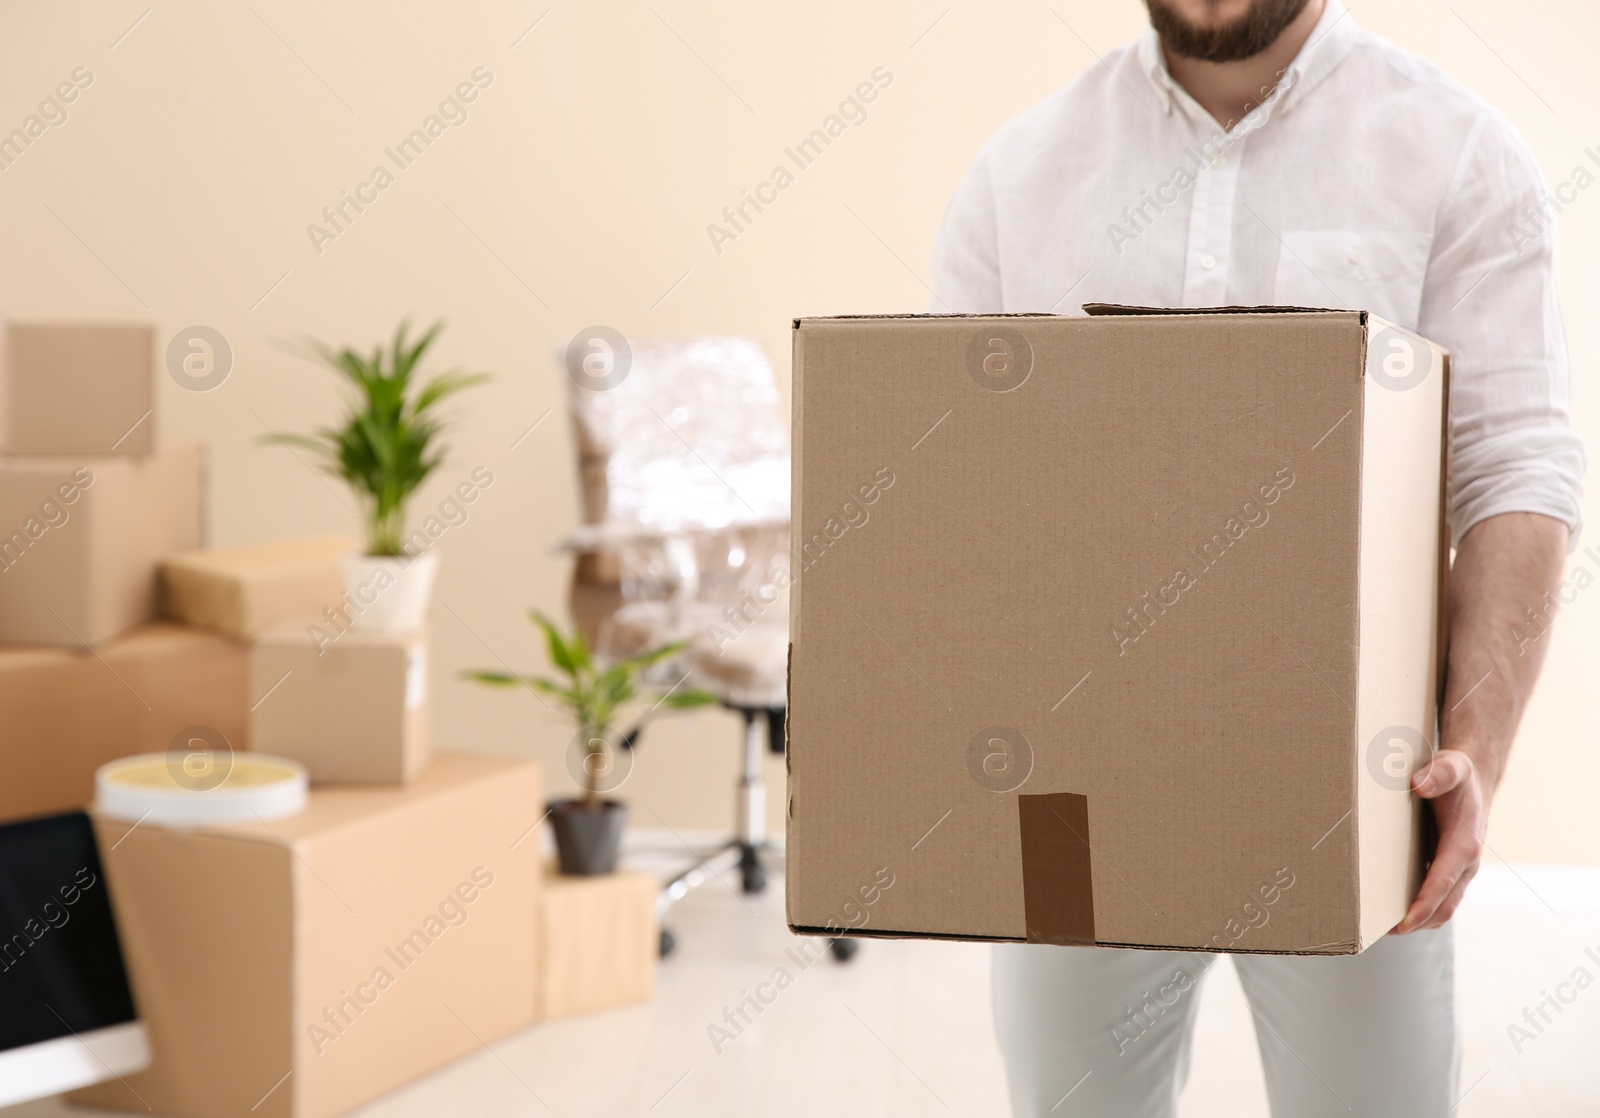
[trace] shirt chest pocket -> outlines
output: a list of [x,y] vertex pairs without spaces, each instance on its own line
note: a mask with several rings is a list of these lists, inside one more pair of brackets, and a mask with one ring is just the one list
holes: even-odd
[[1420,303],[1431,244],[1431,234],[1423,232],[1383,232],[1336,230],[1290,230],[1283,233],[1273,298],[1278,305],[1369,310],[1406,328],[1415,329],[1420,313]]

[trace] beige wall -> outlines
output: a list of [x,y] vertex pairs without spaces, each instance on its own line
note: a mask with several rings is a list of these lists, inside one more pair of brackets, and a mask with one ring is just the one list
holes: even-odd
[[[561,606],[566,564],[547,549],[575,520],[572,467],[561,380],[547,356],[581,327],[603,322],[630,334],[737,331],[766,343],[787,389],[788,319],[798,314],[922,309],[931,242],[946,199],[983,138],[1142,27],[1138,2],[841,4],[586,3],[479,4],[331,5],[271,0],[251,6],[197,4],[22,5],[0,7],[0,131],[9,131],[78,66],[95,75],[62,126],[50,129],[0,180],[0,311],[154,317],[164,338],[196,322],[219,328],[235,347],[236,369],[222,388],[202,396],[161,381],[162,437],[206,439],[212,447],[211,540],[220,546],[354,526],[340,495],[282,451],[252,444],[269,426],[300,429],[335,415],[334,385],[326,373],[278,348],[303,336],[362,343],[385,336],[402,313],[450,320],[439,357],[500,374],[464,402],[453,458],[416,503],[427,510],[477,465],[491,469],[496,483],[439,545],[444,561],[434,619],[437,738],[451,746],[541,755],[559,777],[566,731],[525,694],[484,694],[454,680],[462,666],[542,663],[524,608]],[[1441,63],[1522,127],[1552,181],[1565,179],[1599,138],[1592,125],[1600,78],[1584,50],[1600,30],[1600,17],[1579,0],[1445,5],[1365,0],[1354,18]],[[1600,774],[1592,669],[1600,652],[1600,588],[1571,605],[1497,811],[1494,850],[1513,859],[1600,861],[1600,815],[1590,805]],[[725,714],[704,714],[658,729],[627,789],[643,824],[728,827],[737,727]],[[895,76],[864,122],[837,142],[736,241],[715,252],[704,228],[879,65]],[[452,128],[319,255],[304,230],[478,66],[495,75],[461,127]],[[1600,416],[1590,376],[1600,345],[1588,308],[1599,294],[1600,188],[1563,217],[1564,273],[1580,427],[1600,446]],[[511,444],[548,409],[551,415],[514,450]]]

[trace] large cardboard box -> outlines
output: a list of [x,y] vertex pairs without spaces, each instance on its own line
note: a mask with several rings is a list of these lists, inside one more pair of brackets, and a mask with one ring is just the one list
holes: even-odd
[[283,820],[185,830],[97,819],[96,826],[137,1006],[150,1034],[153,1061],[150,1070],[73,1094],[75,1102],[189,1118],[319,1118],[339,1114],[533,1021],[536,993],[533,942],[542,877],[537,840],[518,841],[544,810],[537,764],[446,754],[408,789],[314,789],[306,812]]
[[0,781],[0,822],[85,807],[94,799],[94,771],[103,763],[134,754],[184,748],[183,731],[198,727],[217,732],[234,750],[246,749],[248,649],[242,643],[169,623],[152,623],[111,640],[94,651],[35,646],[0,646],[0,707],[6,722],[0,733],[0,761],[6,775]]
[[261,635],[253,645],[250,670],[252,698],[250,733],[253,748],[304,763],[313,782],[405,783],[423,767],[429,754],[429,727],[427,643],[425,633],[393,633],[350,629],[335,637],[313,640],[304,621],[280,623]]
[[0,453],[24,455],[134,456],[152,453],[155,443],[154,327],[148,322],[82,321],[12,321],[6,324],[3,353],[0,357]]
[[795,930],[1258,952],[1355,954],[1389,931],[1413,897],[1426,844],[1409,778],[1437,737],[1444,556],[1442,473],[1447,367],[1443,350],[1368,313],[1234,308],[1196,314],[1090,306],[1091,316],[879,317],[798,320],[794,329],[795,522],[789,727],[788,918]]
[[198,547],[201,540],[202,450],[197,444],[168,449],[140,458],[45,459],[41,458],[0,459],[0,642],[78,645],[98,643],[158,614],[157,562],[164,554]]
[[548,868],[541,903],[538,941],[540,1017],[550,1018],[588,1012],[648,1000],[654,989],[661,940],[657,907],[661,890],[660,880],[649,874],[626,870],[590,877],[560,875],[552,866]]
[[342,554],[360,549],[360,542],[350,537],[333,536],[285,540],[235,549],[191,551],[164,557],[160,563],[163,612],[176,619],[239,637],[254,637],[280,621],[299,617],[321,617],[326,609],[340,609],[343,589],[340,561]]

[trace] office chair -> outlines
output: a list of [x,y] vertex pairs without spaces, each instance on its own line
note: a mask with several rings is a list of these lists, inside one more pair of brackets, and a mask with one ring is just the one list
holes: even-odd
[[[631,360],[624,372],[592,382],[569,363],[569,405],[575,435],[583,525],[558,546],[577,555],[569,600],[572,615],[600,657],[619,658],[668,643],[688,642],[687,652],[648,681],[663,687],[679,686],[691,676],[743,719],[742,765],[735,789],[735,833],[664,883],[659,905],[663,920],[673,904],[702,883],[737,870],[742,891],[759,894],[766,886],[766,869],[782,856],[767,840],[762,748],[783,753],[787,662],[787,597],[772,580],[789,565],[790,466],[786,418],[770,364],[759,343],[737,337],[627,342]],[[853,956],[859,941],[835,938],[830,949],[841,962]],[[662,925],[662,955],[671,952],[674,936]],[[639,745],[638,728],[623,737],[627,749]]]

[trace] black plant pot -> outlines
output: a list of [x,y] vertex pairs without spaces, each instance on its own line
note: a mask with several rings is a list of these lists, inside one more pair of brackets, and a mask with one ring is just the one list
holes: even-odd
[[620,801],[603,801],[600,810],[587,809],[582,800],[561,800],[550,803],[551,819],[555,834],[560,870],[565,875],[589,876],[609,874],[615,870],[619,853],[621,835],[627,822],[628,806]]

